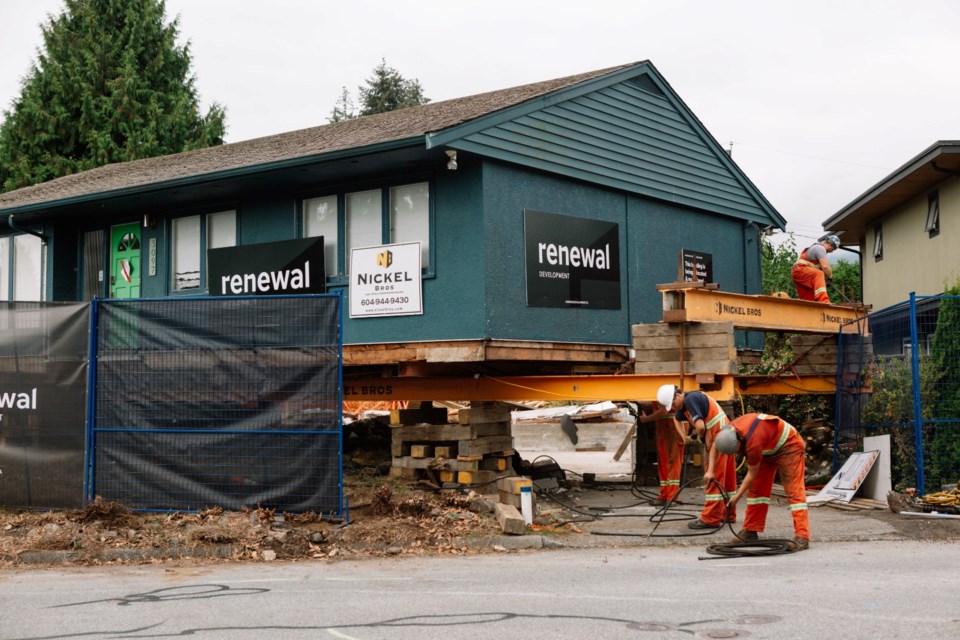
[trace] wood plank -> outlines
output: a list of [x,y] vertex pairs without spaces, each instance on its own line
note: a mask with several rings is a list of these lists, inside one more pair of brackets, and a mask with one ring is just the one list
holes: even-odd
[[472,406],[458,411],[458,422],[462,425],[466,425],[482,423],[509,423],[511,420],[511,412],[508,407],[501,405],[491,405]]
[[405,427],[395,427],[391,429],[391,442],[425,441],[426,442],[453,441],[498,435],[503,436],[512,434],[510,422],[502,423],[483,423],[467,425],[450,424],[409,426]]
[[[684,361],[684,375],[711,374],[733,374],[738,372],[738,361],[734,360],[702,361]],[[680,375],[680,364],[678,360],[673,362],[647,363],[637,363],[634,368],[634,373],[644,375]]]
[[613,456],[613,461],[619,461],[625,451],[636,434],[638,424],[634,423],[629,430]]
[[480,437],[468,440],[460,440],[458,443],[458,456],[472,456],[507,450],[513,448],[513,436],[493,436],[491,437]]
[[456,471],[474,471],[479,470],[479,461],[461,461],[454,459],[443,459],[442,461],[435,458],[416,458],[409,456],[402,457],[393,457],[391,463],[391,467],[396,467],[410,469],[428,469]]
[[[631,326],[631,337],[658,337],[679,336],[679,326],[665,323],[655,323],[653,324],[637,324]],[[734,330],[732,322],[701,322],[696,324],[685,325],[685,338],[695,335],[706,335],[715,334],[732,335]]]
[[[719,347],[685,348],[682,353],[685,361],[692,362],[703,361],[736,360],[737,355],[735,346],[731,345]],[[637,349],[636,362],[672,362],[681,360],[681,350],[677,347],[669,349],[649,350]]]
[[434,406],[409,409],[399,409],[390,411],[390,422],[391,426],[408,426],[424,424],[440,425],[448,422],[448,417],[447,408]]

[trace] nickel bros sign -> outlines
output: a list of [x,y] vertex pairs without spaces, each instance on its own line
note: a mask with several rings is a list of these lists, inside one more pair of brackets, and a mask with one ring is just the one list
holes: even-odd
[[618,224],[614,223],[569,216],[525,210],[524,215],[527,302],[528,306],[547,307],[621,309],[621,303]]

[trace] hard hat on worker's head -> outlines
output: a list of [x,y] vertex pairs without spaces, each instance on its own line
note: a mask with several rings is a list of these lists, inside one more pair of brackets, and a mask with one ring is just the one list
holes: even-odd
[[731,455],[737,451],[738,445],[738,440],[736,430],[732,427],[727,427],[722,429],[715,439],[715,446],[720,453]]
[[835,235],[828,235],[823,239],[827,242],[832,245],[835,250],[840,247],[840,242],[839,238]]
[[677,388],[673,385],[667,384],[669,385],[663,385],[658,389],[657,398],[658,403],[668,410],[672,409],[673,401],[677,391]]

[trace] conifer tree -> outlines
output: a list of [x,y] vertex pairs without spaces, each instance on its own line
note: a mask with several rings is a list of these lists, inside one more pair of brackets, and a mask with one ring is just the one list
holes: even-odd
[[213,103],[206,114],[201,115],[188,45],[177,44],[179,18],[166,24],[164,0],[65,0],[65,9],[42,25],[43,46],[38,51],[38,59],[22,82],[21,92],[0,124],[0,190],[11,190],[111,163],[169,154],[222,144],[225,127],[225,108]]
[[429,99],[424,96],[422,87],[417,79],[409,80],[403,78],[397,70],[387,65],[384,58],[380,64],[374,68],[372,77],[367,79],[365,88],[360,86],[361,116],[383,113],[407,107],[416,106],[428,103]]

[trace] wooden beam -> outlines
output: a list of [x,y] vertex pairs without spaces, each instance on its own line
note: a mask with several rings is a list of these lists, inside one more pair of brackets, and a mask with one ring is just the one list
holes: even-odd
[[[663,320],[668,323],[691,322],[730,322],[738,329],[774,331],[786,331],[798,333],[838,333],[842,327],[844,332],[857,333],[867,333],[866,309],[778,297],[738,294],[703,288],[672,288],[680,285],[660,285],[663,301]],[[852,325],[846,324],[858,320],[862,321]]]

